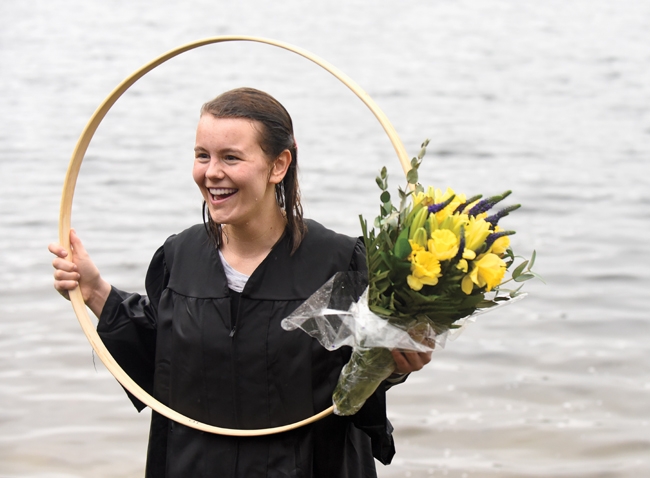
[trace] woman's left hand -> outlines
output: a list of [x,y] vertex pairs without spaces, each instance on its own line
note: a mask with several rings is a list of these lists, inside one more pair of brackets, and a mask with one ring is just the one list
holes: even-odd
[[425,365],[431,361],[432,352],[425,352],[403,351],[392,349],[391,353],[396,364],[394,371],[397,374],[407,374],[416,371],[421,370]]

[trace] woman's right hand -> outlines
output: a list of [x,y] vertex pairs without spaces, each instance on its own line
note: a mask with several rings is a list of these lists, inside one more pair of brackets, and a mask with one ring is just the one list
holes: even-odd
[[64,297],[69,300],[69,291],[79,286],[84,301],[97,317],[100,316],[111,289],[110,284],[102,279],[98,269],[86,251],[81,241],[73,229],[70,233],[70,241],[72,252],[72,257],[68,259],[68,253],[62,245],[57,243],[49,243],[48,250],[56,256],[52,262],[54,269],[54,288]]

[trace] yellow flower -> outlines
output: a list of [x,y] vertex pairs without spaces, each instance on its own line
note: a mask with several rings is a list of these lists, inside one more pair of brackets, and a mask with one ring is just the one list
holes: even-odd
[[466,225],[465,230],[466,248],[475,251],[477,251],[484,242],[491,231],[490,228],[491,224],[482,219],[479,219],[471,217]]
[[[466,201],[466,196],[463,194],[456,194],[454,198],[450,204],[440,211],[435,214],[438,222],[442,222],[446,217],[451,216],[458,206]],[[434,203],[438,204],[444,202],[456,193],[451,188],[447,188],[444,194],[440,189],[436,189],[433,195]]]
[[412,275],[408,275],[407,278],[407,283],[412,290],[417,291],[421,290],[423,286],[423,283]]
[[435,254],[436,258],[440,261],[448,260],[454,257],[458,251],[459,239],[452,231],[445,229],[439,229],[431,232],[431,239],[428,240],[428,250]]
[[463,259],[460,259],[456,265],[456,268],[461,271],[465,273],[467,273],[468,269],[468,265],[467,260]]
[[430,224],[436,223],[437,227],[431,227],[430,230],[433,231],[436,229],[446,229],[452,231],[460,239],[460,231],[461,227],[466,227],[469,222],[469,217],[464,214],[455,214],[445,217],[443,221],[439,225],[433,213],[429,217]]
[[476,257],[476,253],[473,251],[469,249],[465,249],[463,252],[462,257],[463,259],[470,260],[474,260]]
[[420,192],[417,192],[412,194],[412,201],[413,207],[417,206],[418,205],[423,201],[425,197],[424,193]]
[[413,208],[421,203],[426,207],[430,205],[434,204],[434,190],[430,185],[426,192],[417,192],[412,195],[413,201]]
[[[503,255],[510,244],[510,240],[508,236],[502,236],[494,241],[488,252],[491,252],[500,256]],[[494,227],[494,232],[499,232],[503,230],[498,225]]]
[[426,249],[417,242],[409,239],[409,243],[411,247],[411,252],[408,257],[408,260],[411,261],[413,260],[413,256],[416,252],[425,250]]
[[489,252],[491,252],[500,256],[505,253],[506,249],[510,246],[510,240],[508,236],[502,236],[494,241],[491,247]]
[[420,250],[411,254],[411,275],[407,276],[407,282],[411,289],[418,291],[425,285],[436,285],[441,274],[440,262],[436,259],[435,255],[430,252],[424,250]]
[[409,240],[410,244],[412,242],[417,244],[422,248],[426,247],[428,237],[426,229],[423,227],[421,227],[416,230],[415,230],[413,235]]
[[468,274],[463,277],[463,278],[461,282],[461,288],[464,293],[468,295],[472,292],[474,284],[469,274]]
[[434,231],[438,229],[439,225],[435,214],[430,214],[428,217],[427,221],[429,226],[429,231]]
[[481,256],[473,263],[473,267],[471,271],[468,275],[471,279],[473,283],[482,288],[486,286],[486,291],[488,291],[499,285],[504,276],[506,269],[506,263],[494,253],[488,253]]

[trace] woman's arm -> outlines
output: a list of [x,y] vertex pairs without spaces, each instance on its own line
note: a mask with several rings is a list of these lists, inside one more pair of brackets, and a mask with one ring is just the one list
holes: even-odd
[[[156,308],[161,291],[164,287],[165,273],[164,256],[162,248],[157,251],[150,266],[147,278],[147,292],[153,292],[153,297],[124,292],[114,288],[103,279],[75,232],[71,231],[70,238],[73,257],[69,260],[67,251],[59,244],[53,242],[47,248],[56,256],[52,262],[54,269],[54,287],[63,296],[69,300],[69,291],[79,287],[86,304],[99,319],[97,330],[100,337],[113,357],[127,374],[149,394],[153,394],[153,383],[156,337]],[[138,410],[142,410],[145,405],[129,393],[129,396]]]

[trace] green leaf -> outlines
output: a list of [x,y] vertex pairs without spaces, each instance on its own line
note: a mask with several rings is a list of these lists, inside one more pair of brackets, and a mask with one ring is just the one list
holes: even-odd
[[390,250],[394,248],[394,245],[390,237],[386,232],[386,231],[382,230],[378,238],[383,244],[383,248]]
[[390,201],[391,197],[390,193],[387,191],[383,191],[383,192],[380,197],[381,202],[383,203],[387,203]]
[[509,296],[512,298],[516,297],[523,286],[523,284],[516,289],[511,291],[510,290]]
[[416,168],[413,168],[408,171],[407,175],[407,180],[409,184],[416,184],[418,181],[418,172]]
[[527,274],[523,274],[516,276],[518,277],[513,277],[514,281],[517,282],[523,282],[531,279],[535,277],[536,276],[530,273],[525,273]]
[[363,215],[359,215],[359,218],[362,231],[363,237],[366,238],[368,237],[367,230],[367,222],[364,218]]
[[537,251],[533,250],[529,263],[528,269],[531,270],[534,265],[536,257],[536,252]]
[[529,261],[527,260],[523,262],[512,272],[512,276],[514,280],[515,279],[521,275],[527,265]]
[[375,179],[378,186],[381,190],[385,190],[386,188],[385,184],[384,186],[384,182],[380,177],[376,177]]
[[394,311],[373,304],[369,306],[370,310],[374,313],[381,316],[390,316],[392,315]]
[[397,258],[402,260],[406,258],[410,254],[412,250],[411,246],[408,240],[409,234],[409,228],[404,228],[400,233],[397,239],[395,244],[394,253]]
[[497,303],[493,301],[483,300],[476,305],[477,308],[481,309],[493,307],[497,305]]
[[412,249],[409,243],[408,239],[400,237],[396,242],[394,251],[396,257],[400,259],[404,259],[411,253]]
[[533,275],[533,276],[541,281],[545,284],[547,284],[546,283],[542,276],[535,272],[531,271],[528,272],[528,273]]

